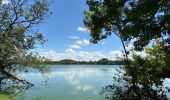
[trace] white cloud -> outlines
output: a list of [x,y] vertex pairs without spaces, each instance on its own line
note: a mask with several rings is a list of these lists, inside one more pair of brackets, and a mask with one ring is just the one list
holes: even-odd
[[[134,50],[134,46],[131,44],[129,44],[125,46],[126,50],[128,51],[132,50],[133,51]],[[124,50],[123,46],[122,46],[118,48],[121,50]]]
[[110,51],[109,54],[111,56],[108,58],[112,60],[119,59],[123,58],[123,54],[122,51],[118,50],[113,50],[115,51]]
[[80,38],[77,36],[71,36],[68,38],[76,40]]
[[107,43],[103,42],[100,44],[104,45]]
[[76,40],[75,43],[69,46],[70,49],[81,49],[82,46],[85,46],[83,47],[90,45],[90,44],[89,40],[85,39],[81,40]]
[[77,31],[81,32],[88,33],[91,31],[86,28],[82,27],[78,27],[77,30]]
[[90,44],[89,40],[85,39],[81,40],[77,40],[76,43],[77,44],[81,46],[85,46],[90,45]]
[[[85,51],[77,50],[79,51],[75,50],[73,50],[77,47],[74,48],[74,46],[71,50],[71,48],[64,51],[66,52],[57,52],[53,50],[51,50],[44,52],[40,52],[39,54],[47,59],[54,61],[57,61],[65,59],[70,59],[78,61],[97,61],[103,58],[108,58],[110,60],[114,60],[121,59],[123,58],[123,54],[121,50],[115,50],[111,51],[106,54],[101,53],[103,52],[97,51],[89,52]],[[132,59],[132,54],[134,53],[143,57],[145,57],[148,55],[143,51],[139,52],[133,51],[134,52],[129,52],[131,53],[127,56],[131,59]]]
[[[47,59],[54,60],[52,61],[57,61],[65,59],[72,59],[78,61],[95,61],[99,60],[103,58],[108,58],[110,60],[122,59],[123,57],[123,52],[120,50],[115,50],[111,51],[108,53],[104,55],[101,52],[97,51],[92,52],[80,51],[80,50],[78,51],[74,49],[80,49],[83,47],[81,46],[86,46],[90,45],[90,44],[89,40],[85,39],[81,40],[76,40],[74,44],[69,46],[69,48],[63,52],[58,52],[51,50],[44,52],[42,52],[39,54]],[[131,58],[132,58],[132,54],[134,53],[143,57],[146,57],[146,54],[143,50],[142,52],[130,51],[128,57]],[[127,48],[125,49],[130,50],[134,48],[134,46],[133,45],[129,45],[125,47]],[[106,42],[102,43],[102,44],[106,44],[104,43]]]
[[90,52],[80,51],[76,51],[72,49],[67,49],[65,52],[61,53],[57,53],[57,52],[52,50],[45,52],[40,52],[39,54],[47,59],[54,60],[52,61],[57,61],[65,59],[72,59],[78,61],[95,61],[99,60],[103,58],[106,58],[102,53],[98,51]]
[[128,50],[129,51],[134,49],[134,46],[131,44],[130,44],[125,47],[127,51]]
[[9,4],[11,2],[8,0],[2,0],[2,4]]
[[47,59],[55,61],[58,60],[62,60],[60,58],[64,56],[65,55],[61,53],[57,53],[57,52],[53,50],[50,50],[46,52],[42,52],[38,53],[41,54],[39,55],[45,57]]
[[75,49],[79,49],[82,48],[78,45],[70,45],[69,48]]
[[[108,58],[112,60],[121,59],[124,57],[123,54],[124,53],[120,50],[113,50],[115,51],[110,51],[109,54]],[[145,51],[139,51],[141,52],[137,51],[130,51],[128,55],[129,58],[132,59],[132,55],[134,54],[138,55],[142,57],[146,57],[147,55]],[[127,49],[131,49],[134,47],[128,46],[130,47],[126,48]]]
[[102,53],[98,51],[90,52],[79,51],[78,54],[78,59],[81,59],[83,61],[97,61],[103,58],[105,58],[105,57]]

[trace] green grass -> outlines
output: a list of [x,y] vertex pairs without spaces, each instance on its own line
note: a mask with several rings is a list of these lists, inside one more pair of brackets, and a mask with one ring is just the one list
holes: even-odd
[[6,95],[2,94],[0,94],[0,100],[13,100],[13,97],[11,96]]

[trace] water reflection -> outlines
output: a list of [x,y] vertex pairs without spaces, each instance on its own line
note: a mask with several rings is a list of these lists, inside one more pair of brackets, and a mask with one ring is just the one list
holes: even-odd
[[[148,100],[167,100],[168,86],[170,86],[170,80],[167,78],[164,79],[156,76],[152,77],[156,74],[155,70],[154,72],[155,73],[151,72],[146,68],[146,69],[137,68],[136,70],[144,70],[140,73],[133,73],[133,68],[131,68],[128,73],[126,67],[114,66],[106,66],[84,65],[78,66],[80,65],[70,65],[66,66],[62,65],[57,65],[53,66],[49,66],[48,70],[44,70],[40,72],[37,70],[33,70],[29,73],[21,73],[17,76],[21,79],[25,79],[34,84],[36,85],[30,88],[26,91],[19,92],[14,98],[14,100],[18,100],[22,99],[27,100],[36,100],[37,97],[41,100],[71,100],[85,100],[103,100],[104,98],[110,100],[137,100],[143,98],[141,99]],[[101,89],[105,86],[102,91],[102,96],[101,93]],[[16,93],[19,90],[15,90]],[[112,84],[113,85],[108,85],[108,84]]]
[[[51,70],[49,71],[44,71],[43,74],[36,71],[34,71],[28,74],[23,73],[18,76],[25,78],[31,82],[35,84],[36,85],[24,93],[22,94],[26,100],[29,100],[36,96],[42,96],[43,100],[50,99],[48,100],[53,100],[54,98],[60,100],[70,100],[70,98],[74,99],[75,100],[102,100],[102,95],[100,95],[101,88],[107,84],[111,83],[112,81],[112,77],[116,71],[115,67],[119,67],[117,66],[109,66],[81,65],[82,66],[76,65],[70,65],[66,66],[62,65],[57,65],[53,66],[50,66]],[[34,95],[32,95],[30,97],[30,93]]]
[[28,89],[34,85],[30,83],[29,82],[22,79],[20,79],[4,71],[1,71],[0,74],[0,94],[3,95],[16,95]]
[[[92,70],[88,68],[79,68],[78,70],[72,69],[71,69],[68,71],[53,71],[46,73],[44,73],[44,76],[49,79],[52,79],[56,77],[64,77],[64,78],[67,82],[68,84],[73,86],[77,91],[81,91],[85,92],[89,90],[92,90],[93,88],[93,86],[88,84],[83,83],[78,79],[81,78],[87,78],[94,75],[94,74],[98,76],[102,75],[101,74],[99,70]],[[59,86],[61,83],[58,84],[58,85]]]
[[[67,82],[70,85],[74,87],[76,91],[81,91],[85,92],[91,90],[95,90],[94,86],[93,85],[95,84],[89,85],[91,84],[85,84],[87,83],[82,81],[88,78],[95,76],[99,77],[108,72],[109,70],[105,68],[94,68],[78,67],[80,68],[76,68],[70,69],[66,71],[59,71],[57,70],[56,72],[56,70],[43,73],[43,74],[48,80],[58,77],[64,77],[64,78]],[[112,71],[115,71],[111,69],[110,72],[116,73]],[[37,75],[35,76],[41,76],[39,75],[41,74]],[[58,84],[58,85],[59,86],[61,83]],[[82,78],[83,80],[81,80]],[[47,80],[46,82],[48,82]],[[96,94],[96,91],[95,92]]]

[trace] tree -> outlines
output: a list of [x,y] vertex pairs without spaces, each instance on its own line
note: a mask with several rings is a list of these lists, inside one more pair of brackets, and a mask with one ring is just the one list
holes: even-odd
[[170,37],[169,39],[170,33],[170,1],[168,0],[87,0],[87,3],[89,7],[89,11],[85,11],[85,15],[84,22],[87,28],[91,31],[91,35],[92,37],[91,42],[96,43],[100,40],[103,39],[112,34],[115,34],[120,37],[122,41],[130,42],[133,38],[134,42],[135,50],[142,50],[144,46],[148,45],[149,44],[151,40],[159,38],[164,38],[164,44],[170,44]]
[[38,44],[42,44],[47,40],[43,37],[42,33],[38,32],[38,29],[35,28],[35,26],[43,22],[50,14],[48,6],[49,6],[50,2],[47,0],[31,0],[33,1],[27,0],[9,0],[9,2],[4,2],[4,0],[1,0],[0,3],[0,71],[2,75],[6,75],[11,77],[17,79],[14,75],[15,71],[18,70],[22,71],[26,69],[27,66],[32,66],[37,63],[40,62],[39,57],[32,53],[30,53],[30,49],[31,49],[35,48]]
[[[163,82],[164,74],[161,73],[162,69],[167,67],[166,62],[166,57],[163,55],[164,51],[162,51],[163,47],[164,46],[160,45],[160,42],[157,42],[157,44],[153,46],[146,49],[147,56],[146,57],[142,57],[135,54],[133,54],[133,58],[130,62],[130,67],[124,67],[121,69],[120,69],[116,72],[119,72],[113,77],[115,81],[114,82],[112,85],[105,86],[103,89],[102,94],[105,94],[106,96],[105,98],[109,100],[144,100],[142,99],[151,100],[168,100],[167,92],[168,94],[169,92],[169,87],[164,85]],[[125,70],[125,72],[123,71],[121,70]]]
[[149,58],[151,63],[152,61],[152,66],[154,63],[155,66],[159,66],[161,68],[166,68],[164,67],[169,68],[170,66],[170,50],[169,52],[170,47],[166,46],[164,46],[161,40],[156,41],[156,44],[151,47],[146,48],[146,50],[145,50],[148,55],[149,55],[148,58],[148,60]]
[[[118,78],[118,87],[114,85],[110,86],[107,86],[104,90],[108,91],[109,98],[107,95],[106,99],[112,100],[139,99],[150,99],[165,100],[167,99],[166,95],[167,91],[165,91],[158,86],[158,85],[162,86],[160,78],[160,74],[161,68],[163,68],[167,65],[169,66],[170,41],[170,0],[86,0],[90,10],[84,12],[85,14],[84,23],[87,28],[91,31],[91,42],[96,43],[102,39],[104,39],[113,34],[116,34],[121,39],[124,49],[126,55],[126,59],[128,52],[125,47],[125,43],[133,42],[134,49],[140,51],[152,41],[156,42],[155,40],[161,39],[161,43],[152,47],[154,48],[149,48],[147,52],[149,54],[148,58],[143,58],[139,56],[134,56],[132,61],[128,60],[125,64],[124,71],[125,69],[125,74],[122,78]],[[121,87],[119,84],[126,80],[126,84],[121,85],[124,86],[126,87]],[[153,84],[156,84],[157,90],[153,89]]]

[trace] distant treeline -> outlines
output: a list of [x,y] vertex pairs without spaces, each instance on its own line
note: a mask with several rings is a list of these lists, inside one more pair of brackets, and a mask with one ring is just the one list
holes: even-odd
[[66,59],[58,61],[53,61],[47,60],[46,59],[45,64],[84,64],[99,65],[122,65],[125,63],[121,60],[114,60],[116,61],[109,60],[105,58],[101,59],[97,61],[77,61],[69,59]]

